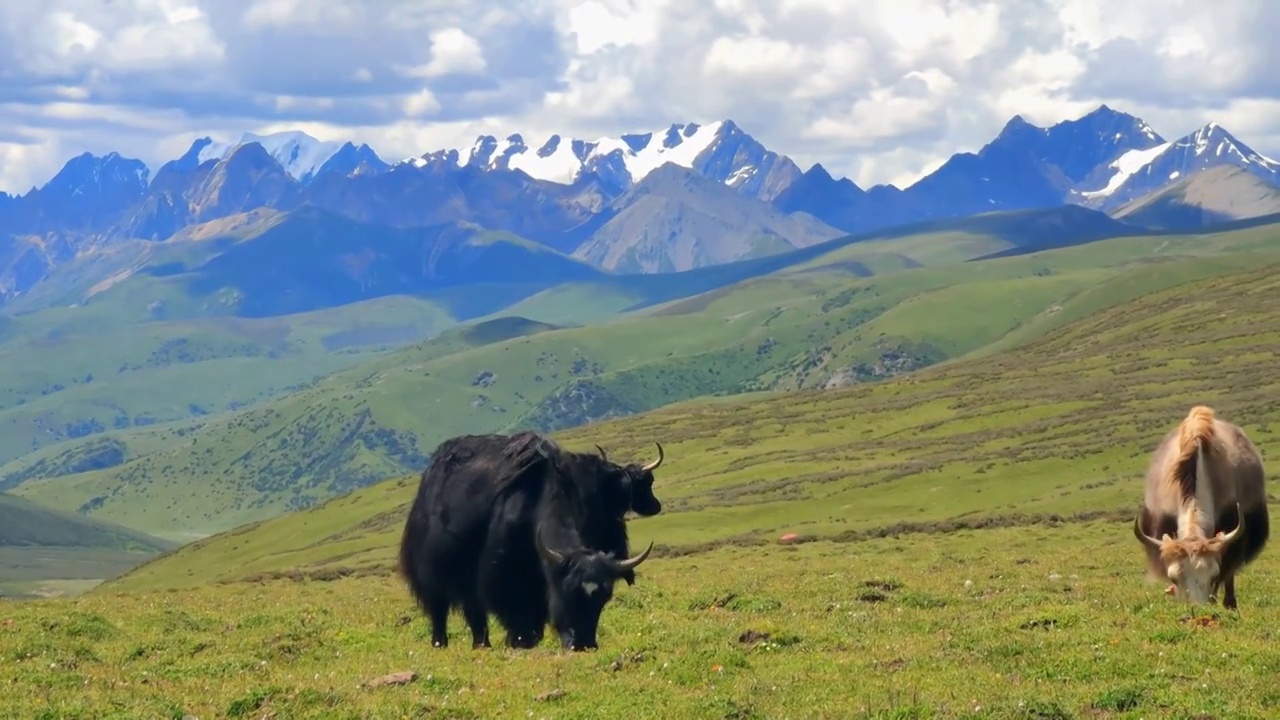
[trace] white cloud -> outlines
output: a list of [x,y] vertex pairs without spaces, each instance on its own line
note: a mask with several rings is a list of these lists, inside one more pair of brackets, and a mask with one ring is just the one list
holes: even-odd
[[673,122],[732,119],[766,144],[806,165],[815,161],[866,186],[878,182],[905,183],[938,166],[953,152],[978,149],[1015,113],[1041,125],[1077,116],[1103,102],[1138,115],[1172,138],[1214,119],[1262,152],[1280,154],[1280,52],[1271,38],[1280,30],[1280,4],[1253,0],[1132,0],[733,0],[514,0],[502,3],[335,0],[43,0],[38,3],[0,2],[0,190],[19,191],[43,182],[76,153],[118,150],[158,166],[203,134],[231,140],[243,133],[297,127],[324,139],[366,141],[391,160],[444,147],[469,147],[476,134],[523,132],[531,141],[553,132],[582,137],[661,129]]
[[486,65],[481,46],[475,39],[459,28],[447,28],[429,34],[432,57],[427,64],[406,69],[406,74],[415,77],[440,77],[452,74],[471,74],[484,72]]

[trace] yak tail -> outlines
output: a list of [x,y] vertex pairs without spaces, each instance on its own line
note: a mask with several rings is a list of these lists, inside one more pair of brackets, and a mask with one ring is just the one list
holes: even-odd
[[415,540],[420,542],[424,534],[419,528],[415,514],[416,507],[411,509],[403,530],[400,544],[397,570],[400,577],[411,585],[413,585],[415,561]]
[[411,549],[407,531],[402,537],[397,566],[397,571],[400,577],[407,581],[411,578],[410,574],[412,565]]
[[1184,498],[1195,495],[1198,482],[1207,480],[1206,473],[1207,469],[1204,455],[1217,445],[1218,440],[1215,433],[1215,411],[1207,406],[1200,405],[1192,408],[1179,426],[1178,451],[1175,461],[1175,475],[1184,492]]

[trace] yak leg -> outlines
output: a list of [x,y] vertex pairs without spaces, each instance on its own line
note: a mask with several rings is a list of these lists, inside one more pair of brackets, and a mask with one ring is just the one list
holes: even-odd
[[1224,593],[1223,606],[1226,609],[1237,609],[1237,601],[1235,593],[1234,580],[1234,575],[1230,575],[1224,582],[1225,589]]
[[540,626],[531,626],[515,629],[510,629],[507,631],[506,642],[509,647],[520,649],[531,649],[536,647],[541,643],[543,636],[543,628]]
[[467,623],[471,630],[473,639],[473,649],[491,647],[489,637],[487,611],[477,596],[472,595],[465,600],[463,606],[463,612]]
[[434,647],[443,648],[448,646],[447,622],[450,605],[446,598],[433,597],[427,602],[432,631],[432,643]]

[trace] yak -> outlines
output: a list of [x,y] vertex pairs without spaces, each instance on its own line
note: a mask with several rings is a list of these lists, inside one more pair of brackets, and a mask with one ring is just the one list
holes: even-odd
[[1219,588],[1224,588],[1223,607],[1236,609],[1235,575],[1262,552],[1270,531],[1261,454],[1241,428],[1218,417],[1212,408],[1197,404],[1175,429],[1166,434],[1154,452],[1147,470],[1144,502],[1132,526],[1135,537],[1142,543],[1150,576],[1171,580],[1170,593],[1196,604],[1208,603]]
[[534,432],[514,435],[461,435],[438,445],[420,479],[418,491],[406,521],[400,549],[400,570],[416,600],[431,620],[433,646],[447,647],[447,616],[451,608],[460,606],[472,633],[473,647],[490,647],[487,617],[492,612],[506,629],[508,646],[526,648],[539,644],[550,612],[549,588],[543,566],[547,554],[538,552],[535,535],[540,507],[545,505],[576,523],[571,529],[556,525],[547,529],[557,549],[567,542],[579,544],[555,552],[560,556],[617,570],[626,582],[634,583],[634,566],[644,559],[623,561],[629,554],[624,516],[629,510],[641,515],[657,514],[662,505],[652,493],[653,472],[664,459],[660,444],[658,460],[643,466],[619,466],[600,456],[566,451]]

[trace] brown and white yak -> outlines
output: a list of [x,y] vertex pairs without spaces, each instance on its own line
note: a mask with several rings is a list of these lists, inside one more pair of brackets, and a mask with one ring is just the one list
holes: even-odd
[[1148,466],[1143,507],[1135,519],[1133,533],[1142,542],[1151,575],[1172,581],[1171,594],[1194,603],[1207,603],[1220,587],[1224,587],[1223,607],[1231,609],[1237,608],[1233,576],[1261,552],[1269,536],[1269,525],[1262,458],[1256,447],[1238,426],[1217,417],[1209,406],[1194,406],[1179,426],[1167,434],[1156,448]]

